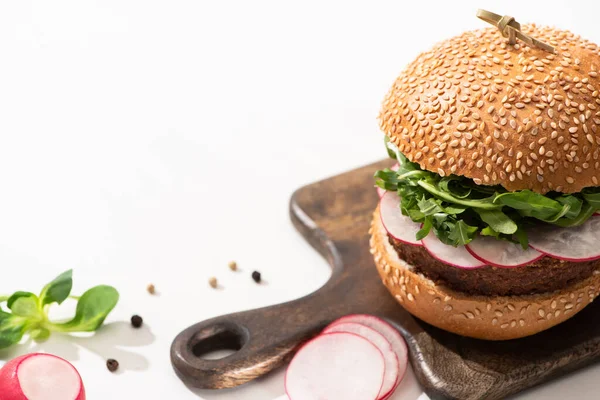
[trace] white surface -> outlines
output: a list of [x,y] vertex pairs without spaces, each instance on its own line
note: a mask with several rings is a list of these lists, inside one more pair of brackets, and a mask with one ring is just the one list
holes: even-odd
[[[3,271],[0,292],[41,289],[43,284],[65,269],[75,267],[75,292],[103,282],[118,287],[122,299],[103,330],[94,337],[69,340],[56,334],[43,346],[24,345],[0,354],[3,359],[34,349],[49,351],[72,360],[81,373],[90,399],[271,399],[283,394],[282,370],[236,390],[218,392],[189,390],[174,376],[169,361],[169,345],[176,334],[191,323],[218,315],[293,299],[319,288],[330,274],[325,263],[294,230],[287,217],[287,202],[292,191],[302,185],[383,158],[385,153],[375,120],[383,96],[402,66],[433,43],[463,30],[485,26],[473,16],[478,6],[513,15],[521,22],[532,21],[568,28],[599,42],[597,2],[454,1],[245,1],[22,0],[0,2],[0,188],[0,263]],[[522,395],[520,399],[594,398],[598,393],[600,370],[597,366]],[[395,398],[415,399],[421,394],[410,373]],[[133,331],[126,321],[135,312],[147,321],[144,330]],[[111,375],[103,364],[108,356],[121,361],[121,373]],[[250,281],[250,271],[260,269],[267,283],[259,286]],[[209,289],[207,279],[214,275],[221,281],[221,290]],[[151,281],[161,294],[151,298],[144,290]],[[233,274],[226,266],[234,258],[242,270]]]

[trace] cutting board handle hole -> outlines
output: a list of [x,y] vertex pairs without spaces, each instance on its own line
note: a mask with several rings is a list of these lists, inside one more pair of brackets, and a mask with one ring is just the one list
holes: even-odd
[[231,330],[226,327],[210,327],[204,329],[194,336],[190,344],[193,354],[197,357],[208,360],[212,360],[224,358],[240,350],[246,342],[246,338],[239,329]]

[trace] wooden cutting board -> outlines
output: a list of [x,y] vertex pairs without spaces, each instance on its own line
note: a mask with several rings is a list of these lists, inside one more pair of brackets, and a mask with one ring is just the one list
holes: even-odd
[[[301,343],[318,333],[329,323],[340,316],[353,313],[368,313],[385,317],[400,330],[410,347],[410,360],[417,377],[431,399],[500,399],[594,362],[600,355],[600,305],[596,301],[567,322],[532,337],[502,342],[491,342],[462,337],[435,328],[413,317],[399,306],[381,283],[369,251],[368,232],[372,213],[378,201],[372,178],[374,171],[390,165],[390,161],[383,161],[298,189],[290,200],[290,214],[293,223],[300,233],[332,266],[332,274],[328,282],[318,290],[300,299],[279,305],[217,317],[194,325],[179,334],[172,344],[171,359],[175,371],[186,384],[194,387],[216,389],[234,387],[261,376],[287,362]],[[217,349],[234,349],[236,353],[218,360],[207,360],[200,356]]]

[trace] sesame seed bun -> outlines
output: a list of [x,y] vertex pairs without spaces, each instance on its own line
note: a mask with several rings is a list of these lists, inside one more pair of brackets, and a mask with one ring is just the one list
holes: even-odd
[[600,293],[600,271],[585,279],[558,291],[528,295],[512,296],[492,296],[470,295],[436,284],[421,274],[416,273],[411,265],[399,258],[397,252],[390,244],[377,208],[372,222],[370,247],[380,276],[388,290],[407,311],[426,322],[437,327],[460,335],[489,340],[506,340],[529,336],[547,329],[570,318],[594,300]]
[[501,185],[510,191],[529,189],[541,193],[552,191],[567,193],[580,192],[584,187],[597,186],[600,172],[600,47],[572,33],[553,28],[523,25],[524,32],[555,47],[556,55],[520,42],[510,46],[497,28],[492,28],[469,32],[440,43],[421,55],[402,72],[385,98],[380,115],[381,129],[408,159],[419,164],[422,168],[443,175],[454,174],[471,178],[478,184]]

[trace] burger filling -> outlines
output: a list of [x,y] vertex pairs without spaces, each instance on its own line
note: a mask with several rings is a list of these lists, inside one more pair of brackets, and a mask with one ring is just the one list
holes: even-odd
[[544,257],[528,265],[517,268],[500,268],[488,266],[472,269],[464,269],[450,266],[436,259],[423,247],[406,244],[389,237],[389,241],[401,258],[413,266],[415,272],[420,273],[436,283],[446,286],[454,290],[474,295],[495,295],[500,296],[523,295],[556,291],[585,279],[592,275],[599,264],[598,260],[580,262],[566,261],[548,257]]
[[417,241],[425,238],[430,232],[434,233],[441,242],[455,247],[465,245],[472,241],[478,234],[518,243],[525,249],[528,248],[527,229],[540,224],[550,224],[562,227],[580,226],[600,208],[600,187],[587,188],[578,193],[568,194],[553,192],[542,194],[530,190],[508,191],[501,186],[489,186],[465,177],[452,175],[446,176],[421,169],[419,165],[409,161],[386,136],[386,145],[390,156],[398,161],[399,166],[398,170],[386,169],[377,171],[375,175],[377,186],[388,191],[396,191],[400,197],[400,207],[402,214],[423,225],[416,235]]

